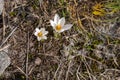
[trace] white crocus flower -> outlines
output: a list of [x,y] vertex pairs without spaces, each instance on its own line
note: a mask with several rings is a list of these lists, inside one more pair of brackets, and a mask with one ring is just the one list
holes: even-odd
[[46,35],[48,34],[48,31],[45,30],[45,28],[40,28],[42,29],[36,28],[34,34],[37,38],[38,40],[39,41],[45,39],[47,39]]
[[69,29],[74,25],[70,24],[65,24],[65,18],[63,16],[60,20],[60,18],[58,14],[55,14],[54,21],[52,20],[50,20],[50,23],[53,28],[53,30],[54,28],[56,32],[60,33]]

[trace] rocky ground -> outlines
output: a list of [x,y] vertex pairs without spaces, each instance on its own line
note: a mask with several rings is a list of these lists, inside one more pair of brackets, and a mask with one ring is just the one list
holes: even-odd
[[[7,53],[11,60],[11,63],[0,77],[0,80],[120,80],[120,0],[5,0],[4,9],[2,15],[0,15],[0,48],[7,47],[8,50]],[[53,19],[56,13],[60,15],[60,17],[65,17],[67,23],[73,24],[72,28],[68,30],[61,33],[56,38],[56,34],[50,24],[50,20]],[[41,28],[45,28],[49,32],[47,40],[37,41],[37,39],[34,35],[35,29],[37,27]]]

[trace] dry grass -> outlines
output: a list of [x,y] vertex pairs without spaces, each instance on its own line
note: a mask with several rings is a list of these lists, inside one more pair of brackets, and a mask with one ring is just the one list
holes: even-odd
[[[119,80],[120,78],[120,13],[120,8],[119,0],[69,0],[14,0],[5,0],[5,8],[3,12],[3,15],[0,20],[0,34],[1,48],[10,43],[9,51],[9,55],[11,59],[11,64],[0,78],[3,80]],[[58,39],[54,37],[53,29],[48,21],[53,18],[57,12],[62,18],[63,15],[66,19],[67,23],[72,23],[74,25],[71,30],[65,31],[61,35]],[[36,38],[33,34],[36,27],[42,27],[46,28],[49,32],[48,39],[44,41],[38,42]],[[93,6],[98,3],[105,5],[101,8],[104,9],[106,14],[101,16],[92,14],[93,10]],[[115,8],[108,7],[108,4],[114,3],[113,2],[117,4],[117,10],[115,6]],[[115,9],[116,11],[111,11]],[[110,6],[114,6],[113,4]],[[69,55],[65,54],[69,53]]]

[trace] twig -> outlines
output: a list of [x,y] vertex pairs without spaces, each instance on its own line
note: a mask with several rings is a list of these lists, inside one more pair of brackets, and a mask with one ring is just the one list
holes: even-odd
[[[61,76],[62,76],[63,72],[64,69],[62,69],[59,71],[59,74],[57,80],[61,80]],[[63,68],[63,67],[62,67]]]
[[103,65],[103,63],[92,58],[82,54],[79,54],[74,57],[80,56],[84,56],[86,58],[96,62],[102,65]]
[[61,66],[62,62],[63,61],[61,61],[56,71],[52,80],[54,80],[56,77],[57,73],[59,70]]
[[85,64],[86,69],[88,73],[88,75],[90,79],[91,80],[92,80],[91,74],[90,71],[91,70],[89,66],[86,61],[85,57],[83,57],[84,59],[83,63]]
[[27,49],[26,58],[26,73],[27,77],[26,75],[26,80],[28,80],[28,59],[29,47],[29,30],[28,33],[28,40],[26,41],[28,41],[27,45]]
[[76,73],[77,79],[80,80],[79,76],[84,80],[86,80],[84,76],[83,77],[79,71],[80,67],[81,66],[79,66]]
[[68,77],[71,65],[72,60],[71,59],[68,65],[68,71],[67,69],[65,80],[68,80]]
[[35,69],[36,65],[34,65],[30,70],[28,74],[29,76],[31,74],[34,69]]
[[3,12],[2,16],[3,22],[3,38],[5,35],[5,28],[6,30],[5,21],[5,17],[4,19],[5,13],[5,8],[3,8]]
[[7,45],[1,48],[0,47],[0,51],[2,51],[8,48],[9,46],[10,48],[10,44],[7,44]]
[[8,36],[1,44],[0,47],[2,47],[7,40],[8,40],[18,27],[15,27],[13,30]]
[[15,67],[19,70],[26,76],[27,76],[25,73],[20,67],[16,66]]

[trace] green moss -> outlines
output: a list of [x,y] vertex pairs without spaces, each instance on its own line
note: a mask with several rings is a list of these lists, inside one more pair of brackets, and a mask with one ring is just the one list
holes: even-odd
[[16,16],[16,12],[10,12],[9,15],[13,17],[14,16]]

